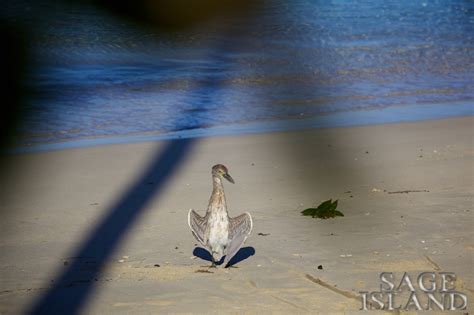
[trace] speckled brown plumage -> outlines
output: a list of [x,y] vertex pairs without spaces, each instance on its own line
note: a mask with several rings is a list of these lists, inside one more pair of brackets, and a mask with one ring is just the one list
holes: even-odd
[[234,218],[229,217],[226,202],[224,190],[222,182],[222,177],[233,183],[234,182],[226,167],[220,163],[212,167],[212,171],[213,189],[205,216],[201,216],[191,209],[188,214],[188,223],[194,236],[212,255],[212,267],[225,255],[224,266],[228,263],[241,247],[251,232],[253,225],[251,215],[247,212]]

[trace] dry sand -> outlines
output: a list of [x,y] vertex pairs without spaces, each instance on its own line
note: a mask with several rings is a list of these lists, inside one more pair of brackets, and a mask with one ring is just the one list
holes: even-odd
[[[398,276],[405,272],[415,275],[423,271],[452,271],[458,276],[456,289],[468,295],[470,310],[474,299],[474,271],[473,196],[474,174],[473,117],[435,121],[228,137],[217,137],[198,140],[185,160],[164,187],[158,191],[126,232],[123,239],[94,279],[80,279],[60,289],[67,295],[82,286],[92,289],[79,313],[88,314],[227,313],[360,313],[359,291],[375,291],[379,289],[379,273],[392,270]],[[86,269],[95,263],[94,257],[77,257],[78,247],[136,179],[156,150],[164,147],[165,143],[134,143],[9,156],[4,160],[1,179],[0,206],[0,314],[22,314],[53,287],[58,276],[77,262]],[[207,270],[208,261],[192,256],[196,242],[188,229],[187,214],[189,208],[205,211],[211,188],[210,169],[214,163],[225,163],[237,184],[225,186],[231,217],[248,210],[254,217],[254,231],[245,244],[247,254],[255,253],[236,264],[237,268]],[[335,219],[321,220],[300,216],[300,210],[331,198],[339,200],[339,208],[346,216]]]

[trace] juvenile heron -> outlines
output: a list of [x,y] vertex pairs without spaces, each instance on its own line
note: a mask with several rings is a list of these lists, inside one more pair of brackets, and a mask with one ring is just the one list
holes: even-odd
[[253,225],[251,215],[247,212],[240,215],[234,218],[229,217],[226,202],[222,179],[223,178],[234,184],[233,178],[229,174],[227,168],[221,164],[217,164],[212,167],[213,190],[209,202],[208,208],[204,217],[201,216],[191,209],[188,214],[188,223],[194,237],[212,254],[212,268],[225,254],[224,267],[238,251],[251,232]]

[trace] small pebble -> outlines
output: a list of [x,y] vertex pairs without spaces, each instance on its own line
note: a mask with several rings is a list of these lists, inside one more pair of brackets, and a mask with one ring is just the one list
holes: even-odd
[[320,270],[324,269],[323,268],[323,266],[322,265],[318,265],[317,269],[318,268]]
[[119,263],[122,263],[126,260],[123,259],[118,260]]
[[158,264],[154,264],[154,267],[160,267],[160,265]]

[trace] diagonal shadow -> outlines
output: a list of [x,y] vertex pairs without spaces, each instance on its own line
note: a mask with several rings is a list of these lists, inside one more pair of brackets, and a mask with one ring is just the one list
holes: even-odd
[[[78,314],[94,291],[95,287],[94,283],[100,275],[105,264],[125,237],[130,229],[144,211],[151,199],[158,195],[166,185],[169,178],[185,160],[197,140],[193,139],[170,140],[162,150],[157,151],[152,158],[150,164],[117,202],[106,210],[107,214],[85,238],[74,255],[75,259],[71,263],[66,270],[58,275],[52,287],[36,301],[28,312],[30,314]],[[212,96],[223,84],[222,77],[215,73],[202,75],[193,88],[202,94],[203,98],[196,98],[194,93],[189,93],[188,104],[196,109],[205,108],[207,103],[213,102]],[[237,43],[230,41],[220,41],[209,57],[211,62],[227,67],[232,62],[224,52],[232,48]],[[253,248],[246,247],[240,250],[229,265],[234,264],[256,253]],[[196,120],[196,127],[205,126],[211,118],[212,113],[206,113]],[[241,32],[230,29],[225,32],[232,38]],[[177,112],[175,124],[178,124],[181,113]]]
[[[79,259],[74,260],[64,273],[59,276],[54,285],[31,309],[30,314],[78,314],[86,299],[93,293],[94,283],[106,262],[125,236],[127,231],[134,223],[150,201],[165,185],[170,177],[184,161],[195,141],[191,139],[169,141],[163,150],[159,150],[148,167],[122,198],[107,211],[108,215],[101,221],[79,248],[76,255]],[[83,259],[87,259],[87,268],[85,268]]]
[[[147,169],[140,175],[138,179],[116,204],[106,211],[107,215],[87,237],[73,257],[77,257],[66,270],[58,277],[53,286],[35,303],[28,314],[78,314],[93,291],[95,282],[108,259],[124,238],[127,232],[146,207],[147,203],[158,194],[165,185],[170,176],[184,161],[196,139],[182,139],[168,142],[164,149],[156,153]],[[202,77],[197,83],[194,91],[199,91],[206,96],[201,99],[197,99],[191,95],[189,99],[190,105],[197,109],[205,107],[207,103],[212,102],[212,96],[223,84],[222,79],[217,75],[210,74]],[[233,44],[225,42],[219,45],[209,57],[214,63],[226,65],[230,62],[223,52]],[[205,126],[210,117],[211,112],[197,120],[196,127]]]

